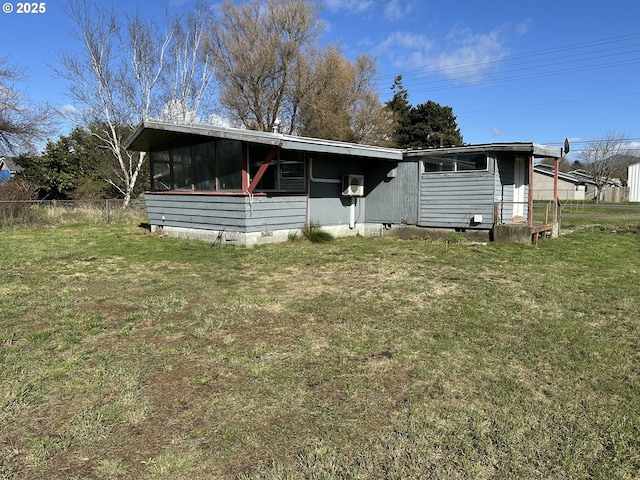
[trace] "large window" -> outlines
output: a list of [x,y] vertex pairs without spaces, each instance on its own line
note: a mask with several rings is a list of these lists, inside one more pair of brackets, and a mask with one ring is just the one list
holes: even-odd
[[[273,159],[258,184],[256,190],[265,191],[305,192],[305,177],[304,156],[301,152],[287,151],[280,151],[279,156]],[[249,169],[251,178],[254,178],[263,162],[267,157],[272,147],[259,145],[251,145],[249,148]]]
[[151,152],[150,156],[151,178],[151,187],[153,191],[182,190],[217,191],[226,190],[239,191],[242,187],[242,145],[240,141],[220,140],[191,145],[177,146],[161,151]]
[[468,154],[440,156],[434,157],[430,156],[423,159],[424,169],[425,172],[452,172],[475,171],[480,171],[487,170],[487,155],[482,153],[480,154]]

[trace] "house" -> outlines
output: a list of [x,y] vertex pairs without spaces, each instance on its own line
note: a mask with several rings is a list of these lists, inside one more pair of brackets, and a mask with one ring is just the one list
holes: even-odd
[[640,202],[640,162],[632,164],[628,168],[628,179],[627,181],[629,189],[629,202]]
[[[557,187],[558,200],[581,201],[585,201],[587,191],[594,192],[595,184],[589,176],[572,172],[558,172]],[[544,164],[536,164],[534,167],[534,182],[536,186],[534,196],[534,200],[552,200],[554,193],[554,170],[553,166]]]
[[247,245],[284,241],[306,224],[316,223],[335,235],[378,235],[405,227],[447,229],[481,232],[489,238],[502,225],[520,223],[530,230],[532,197],[529,187],[534,158],[560,158],[561,150],[530,143],[506,143],[408,151],[264,132],[200,125],[183,125],[146,120],[139,125],[127,142],[127,150],[150,152],[151,189],[145,195],[151,229],[167,234],[224,243]]
[[0,186],[6,185],[12,177],[24,171],[24,168],[17,164],[14,159],[6,157],[0,156]]

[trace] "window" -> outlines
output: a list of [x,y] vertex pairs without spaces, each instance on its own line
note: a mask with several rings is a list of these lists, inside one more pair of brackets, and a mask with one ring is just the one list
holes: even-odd
[[180,190],[191,190],[208,191],[231,190],[240,191],[242,187],[242,145],[240,141],[220,140],[201,143],[196,145],[176,146],[163,151],[151,152],[150,157],[151,181],[151,188],[155,191]]
[[[280,151],[279,157],[272,160],[257,186],[256,191],[272,191],[305,192],[305,175],[304,156],[302,152]],[[251,178],[254,178],[265,159],[271,150],[271,146],[249,145],[249,166]]]
[[171,190],[172,186],[171,177],[171,165],[169,151],[162,151],[160,152],[151,152],[150,157],[151,186],[152,190],[161,191]]
[[487,157],[485,153],[479,154],[466,154],[432,157],[424,157],[423,162],[425,172],[452,172],[475,171],[480,171],[487,170]]
[[218,186],[218,190],[241,190],[242,186],[241,176],[242,168],[242,146],[241,142],[229,140],[222,140],[217,142],[216,147],[216,155]]
[[203,190],[216,191],[215,161],[216,157],[215,146],[215,142],[208,142],[192,146],[192,155],[194,170],[195,190]]

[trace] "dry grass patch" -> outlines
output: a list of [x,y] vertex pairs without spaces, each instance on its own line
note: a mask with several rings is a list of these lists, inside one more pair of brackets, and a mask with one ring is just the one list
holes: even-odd
[[[582,231],[535,248],[499,245],[475,246],[434,242],[352,238],[319,245],[299,242],[248,249],[213,248],[203,243],[156,237],[132,227],[61,227],[52,232],[19,229],[1,233],[0,271],[5,302],[0,307],[0,420],[0,478],[414,478],[421,475],[433,478],[615,478],[631,477],[640,467],[636,407],[640,399],[637,288],[638,260],[628,252],[640,251],[637,236],[614,235],[605,231]],[[25,262],[15,261],[29,239]]]

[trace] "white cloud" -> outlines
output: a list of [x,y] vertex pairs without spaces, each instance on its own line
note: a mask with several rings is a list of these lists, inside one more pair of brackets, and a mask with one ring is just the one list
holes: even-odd
[[402,4],[400,0],[390,0],[387,4],[384,10],[384,18],[388,21],[392,21],[394,22],[402,20],[407,17],[408,13],[409,15],[413,9],[413,3],[411,2]]
[[431,50],[434,44],[434,42],[424,35],[401,32],[394,32],[383,42],[376,49],[378,54],[388,53],[394,57],[400,50],[409,54],[417,52],[421,52],[425,53]]
[[374,5],[374,0],[326,0],[325,3],[326,6],[329,10],[334,11],[345,10],[352,13],[360,13],[366,11]]
[[492,135],[496,137],[500,136],[502,135],[502,131],[499,127],[496,127],[492,128]]
[[504,43],[504,27],[499,27],[487,33],[475,33],[468,27],[461,25],[457,25],[447,34],[442,45],[424,35],[398,32],[394,33],[378,46],[378,53],[387,55],[395,66],[410,70],[423,70],[427,73],[438,73],[446,77],[470,83],[475,83],[480,81],[492,70],[497,66],[500,60],[510,52]]
[[78,113],[80,111],[74,106],[69,104],[65,104],[61,109],[62,114],[70,115],[74,115]]
[[531,19],[528,19],[520,23],[515,26],[515,30],[516,34],[521,36],[529,32],[530,28],[531,30],[532,23]]

